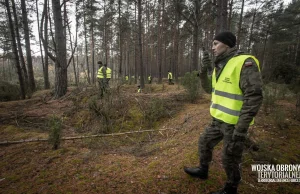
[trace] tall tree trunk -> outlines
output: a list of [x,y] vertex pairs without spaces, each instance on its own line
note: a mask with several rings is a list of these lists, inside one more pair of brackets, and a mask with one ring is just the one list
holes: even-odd
[[223,31],[228,30],[227,19],[227,10],[228,0],[217,0],[217,11],[216,34],[217,34]]
[[91,52],[92,56],[91,56],[92,58],[92,82],[94,85],[95,81],[95,75],[96,77],[95,72],[95,53],[94,38],[94,25],[92,20],[91,25],[91,30],[90,28],[91,37],[91,48],[92,54]]
[[[149,63],[149,36],[150,38],[149,33],[149,4],[148,0],[146,2],[145,12],[146,16],[145,15],[146,20],[145,22],[146,28],[144,34],[145,32],[145,36],[144,51],[144,60],[145,70],[146,70],[144,75],[145,75],[146,78],[148,78],[148,77],[151,73],[150,68],[149,70],[150,66],[151,65],[148,65],[152,63]],[[147,80],[149,79],[145,79]]]
[[[73,53],[73,49],[75,49],[76,49],[77,45],[77,37],[78,25],[77,8],[77,3],[75,6],[76,19],[75,23],[76,21],[75,38],[75,48],[73,46],[72,38],[71,34],[70,25],[68,23],[70,22],[67,22],[67,26],[70,39],[70,46]],[[74,75],[75,85],[78,86],[78,78],[76,70],[75,61],[74,53],[71,54],[74,55],[70,57],[72,57],[72,62]],[[69,21],[69,20],[66,14],[66,20]]]
[[[294,60],[294,64],[297,65],[297,61],[299,48],[300,40],[300,34],[298,30],[297,35],[297,42],[296,47]],[[300,31],[300,28],[299,29]]]
[[227,29],[230,31],[231,31],[231,25],[232,19],[233,5],[233,0],[231,0],[229,4],[229,10],[228,21],[228,25]]
[[267,31],[266,29],[266,34],[264,40],[263,48],[262,57],[260,63],[260,68],[263,76],[264,74],[264,73],[266,69],[265,68],[265,64],[264,66],[265,61],[264,58],[265,60],[266,50],[267,42],[269,34],[269,32],[271,25],[269,24]]
[[[45,57],[44,60],[42,57],[42,59],[44,62],[43,68],[44,82],[44,87],[45,89],[49,89],[50,88],[49,73],[48,66],[49,66],[48,47],[49,40],[48,35],[48,25],[49,19],[48,14],[49,6],[49,2],[48,0],[44,0],[44,5],[41,22],[41,27],[39,35],[43,40],[44,53]],[[44,38],[43,35],[43,31],[44,33]],[[43,28],[44,30],[44,31],[42,30]]]
[[15,25],[16,37],[18,50],[20,59],[20,63],[22,68],[24,77],[25,93],[27,93],[28,85],[28,75],[26,66],[22,49],[21,42],[20,34],[18,24],[18,19],[15,4],[14,0],[11,0],[12,4],[12,7],[14,19]]
[[240,48],[241,31],[243,19],[244,4],[244,1],[246,0],[242,0],[242,3],[240,16],[238,26],[237,41],[236,46],[237,44],[237,48]]
[[66,50],[66,40],[64,35],[64,31],[62,18],[61,11],[60,1],[56,0],[52,0],[52,6],[53,14],[55,29],[55,38],[56,50],[55,71],[55,92],[54,97],[57,98],[64,96],[66,94],[67,90],[68,81],[67,76],[67,71]]
[[5,57],[3,57],[2,60],[2,66],[3,64],[2,71],[2,76],[3,80],[6,80],[5,67],[4,69],[5,63]]
[[143,56],[142,47],[143,49],[142,40],[142,11],[141,0],[138,0],[138,29],[139,27],[138,32],[138,42],[139,54],[140,70],[140,84],[141,84],[140,86],[143,90],[144,86],[144,75],[143,60]]
[[[179,50],[179,40],[180,30],[179,26],[180,18],[180,10],[178,9],[176,9],[175,18],[175,23],[174,38],[173,57],[174,73],[175,79],[177,83],[178,81],[178,72]],[[177,5],[176,7],[178,7]]]
[[39,32],[38,35],[39,45],[41,57],[43,70],[44,72],[44,62],[43,55],[42,46],[41,33],[40,35],[42,27],[40,27],[39,20],[39,13],[38,4],[38,0],[36,0],[36,4],[37,20],[37,24]]
[[252,41],[253,31],[255,21],[257,12],[257,11],[255,8],[253,15],[251,24],[250,29],[249,39],[248,44],[248,51],[250,54],[251,50],[251,45]]
[[[86,13],[85,13],[82,15],[84,16],[83,19],[84,32],[85,46],[85,56],[87,71],[87,78],[88,84],[92,83],[90,81],[90,71],[89,66],[88,53],[87,36],[86,21]],[[85,6],[84,10],[85,8],[85,12],[88,10],[86,10],[85,1],[83,0],[83,5]]]
[[25,99],[25,90],[24,81],[21,68],[17,49],[17,45],[15,41],[15,34],[13,24],[12,17],[10,9],[9,0],[5,0],[5,4],[6,6],[9,23],[9,27],[11,35],[12,47],[13,52],[15,60],[15,64],[19,80],[21,95],[22,99]]
[[135,31],[134,36],[135,40],[134,41],[134,53],[135,51],[134,56],[135,57],[134,60],[135,58],[134,63],[134,83],[137,83],[138,71],[137,73],[138,69],[137,71],[138,55],[138,53],[137,55],[138,51],[137,41],[138,37],[136,36],[138,36],[136,27],[137,25],[137,3],[135,0],[135,18],[134,33]]
[[198,62],[199,44],[197,43],[199,42],[198,40],[199,32],[198,34],[199,29],[197,24],[194,25],[193,40],[193,45],[192,64],[191,71],[197,70]]
[[120,0],[118,0],[118,15],[119,31],[119,69],[118,71],[119,77],[122,77],[122,65],[123,55],[122,44],[123,46],[122,33],[123,33],[122,30],[121,17],[121,13],[122,1]]
[[26,7],[25,0],[21,0],[22,13],[24,29],[25,41],[26,50],[27,64],[28,69],[29,87],[33,93],[36,89],[34,77],[34,74],[32,64],[31,48],[30,43],[29,29],[27,16],[27,12]]
[[[105,59],[104,63],[108,63],[109,62],[109,58],[108,55],[109,57],[108,40],[108,32],[107,19],[105,18],[104,21],[104,25],[103,23],[104,29],[104,35],[103,39],[105,40],[103,42],[104,46],[103,44],[104,49]],[[106,14],[106,0],[104,0],[104,7],[103,12],[104,10],[104,16],[106,16],[107,12]]]
[[162,83],[162,36],[161,38],[162,32],[162,26],[161,9],[161,0],[159,0],[158,3],[159,4],[158,7],[158,22],[157,28],[158,32],[157,37],[157,56],[158,72],[158,82],[161,83]]

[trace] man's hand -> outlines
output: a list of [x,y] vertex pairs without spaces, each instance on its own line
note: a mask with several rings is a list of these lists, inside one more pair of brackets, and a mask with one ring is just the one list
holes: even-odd
[[211,65],[211,60],[207,51],[203,51],[203,57],[201,67],[201,73],[207,73],[207,72]]

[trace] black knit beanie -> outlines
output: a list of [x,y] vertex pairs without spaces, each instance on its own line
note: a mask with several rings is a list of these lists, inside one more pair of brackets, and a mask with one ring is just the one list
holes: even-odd
[[222,32],[218,34],[214,37],[214,40],[217,40],[227,45],[231,48],[235,46],[236,44],[236,36],[232,33],[228,31],[224,31],[226,32]]

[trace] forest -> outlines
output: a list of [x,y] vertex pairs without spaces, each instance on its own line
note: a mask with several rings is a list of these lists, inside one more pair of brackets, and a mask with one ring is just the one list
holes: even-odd
[[[211,63],[211,69],[215,68],[212,45],[215,35],[224,31],[230,31],[236,35],[236,48],[258,58],[263,84],[263,102],[253,126],[249,128],[245,152],[243,156],[242,178],[239,194],[264,193],[299,193],[299,183],[258,183],[257,172],[251,171],[251,164],[300,164],[300,152],[297,145],[300,139],[300,0],[266,0],[0,0],[0,148],[0,193],[157,193],[161,194],[206,193],[220,188],[226,179],[221,157],[223,142],[215,148],[209,181],[202,181],[188,177],[183,171],[184,166],[198,163],[198,138],[210,121],[209,107],[211,95],[203,90],[199,76],[203,69],[203,53],[208,53]],[[97,76],[100,60],[112,70],[108,89],[101,99]],[[172,72],[174,85],[168,84],[168,72]]]

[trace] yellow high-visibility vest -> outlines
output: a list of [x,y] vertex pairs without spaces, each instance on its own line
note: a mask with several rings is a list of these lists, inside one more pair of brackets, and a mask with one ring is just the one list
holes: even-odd
[[168,79],[172,79],[172,73],[170,71],[168,74]]
[[[216,73],[215,68],[212,75],[212,93],[210,111],[211,116],[229,124],[237,124],[240,114],[241,109],[243,104],[243,94],[239,84],[240,82],[240,76],[241,70],[246,59],[250,57],[254,59],[259,69],[259,62],[254,56],[250,55],[239,55],[234,57],[229,60],[219,76],[218,81],[216,81]],[[254,122],[254,118],[251,123],[252,125]]]
[[150,81],[151,80],[151,76],[148,76],[148,80]]
[[98,69],[97,79],[98,78],[103,79],[104,78],[103,71],[102,73],[103,65],[102,67]]
[[125,80],[128,81],[128,76],[125,76]]
[[112,74],[112,70],[108,67],[107,66],[106,73],[106,78],[111,78]]

